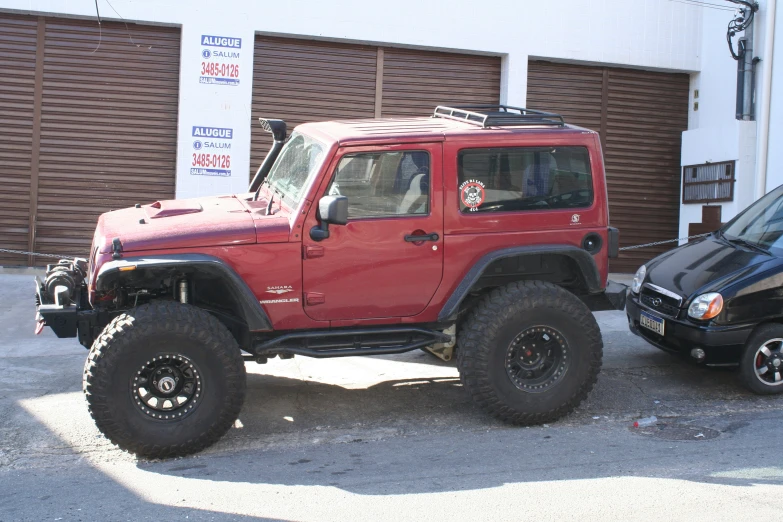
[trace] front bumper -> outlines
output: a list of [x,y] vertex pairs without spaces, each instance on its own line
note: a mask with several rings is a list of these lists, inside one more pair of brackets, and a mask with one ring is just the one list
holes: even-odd
[[[728,326],[698,325],[687,320],[665,316],[640,302],[637,295],[631,293],[626,304],[626,311],[630,330],[644,339],[651,344],[665,351],[689,357],[692,349],[701,348],[706,352],[705,364],[712,365],[738,364],[742,350],[755,325],[732,325]],[[640,327],[639,321],[642,310],[661,318],[665,320],[664,337],[646,328]],[[686,312],[681,311],[680,315]]]
[[612,281],[608,281],[607,286],[603,292],[596,294],[583,296],[582,299],[592,312],[614,310],[624,310],[626,305],[626,300],[628,293],[626,285]]
[[69,338],[77,336],[77,315],[78,309],[75,304],[64,304],[54,303],[44,304],[49,297],[45,297],[45,290],[43,284],[36,275],[35,279],[36,301],[36,321],[40,324],[50,327],[58,338]]

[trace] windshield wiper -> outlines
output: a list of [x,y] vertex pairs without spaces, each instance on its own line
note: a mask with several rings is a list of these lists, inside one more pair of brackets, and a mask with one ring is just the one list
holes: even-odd
[[270,186],[269,183],[268,178],[265,178],[264,180],[256,191],[254,196],[253,201],[257,201],[262,187],[266,185],[266,186]]
[[757,244],[738,237],[732,238],[727,237],[721,233],[721,236],[729,242],[735,244],[739,244],[753,250],[769,255],[771,255],[771,252]]
[[283,197],[283,193],[276,188],[270,185],[271,191],[269,201],[266,210],[266,214],[264,215],[271,215],[272,206],[274,201],[274,196],[277,195],[279,199]]

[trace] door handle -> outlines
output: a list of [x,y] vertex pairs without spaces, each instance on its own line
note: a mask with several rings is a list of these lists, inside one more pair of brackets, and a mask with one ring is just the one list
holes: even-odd
[[439,241],[439,234],[432,232],[434,233],[419,235],[406,235],[403,239],[407,242],[412,242],[435,241]]

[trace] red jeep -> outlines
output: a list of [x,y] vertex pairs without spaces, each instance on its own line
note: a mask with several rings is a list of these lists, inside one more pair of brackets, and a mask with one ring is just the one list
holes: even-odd
[[602,361],[602,338],[591,310],[623,309],[626,287],[607,282],[608,260],[618,252],[618,231],[608,226],[607,192],[598,133],[566,124],[559,115],[504,106],[438,107],[431,118],[337,121],[303,124],[287,137],[285,122],[262,118],[261,123],[275,141],[246,194],[155,202],[101,215],[88,258],[50,265],[44,282],[36,281],[39,327],[50,326],[58,337],[75,337],[90,350],[82,379],[89,410],[99,429],[119,447],[145,457],[163,458],[194,453],[217,441],[237,419],[245,396],[245,360],[263,363],[276,356],[332,357],[399,353],[424,348],[447,361],[455,351],[463,386],[488,413],[513,424],[534,424],[555,420],[575,408],[594,386]]

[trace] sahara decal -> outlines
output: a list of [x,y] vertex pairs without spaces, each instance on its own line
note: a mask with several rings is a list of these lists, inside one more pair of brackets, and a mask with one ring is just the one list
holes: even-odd
[[275,286],[269,286],[266,291],[267,293],[278,294],[282,294],[287,293],[293,291],[293,287],[289,285],[279,285]]

